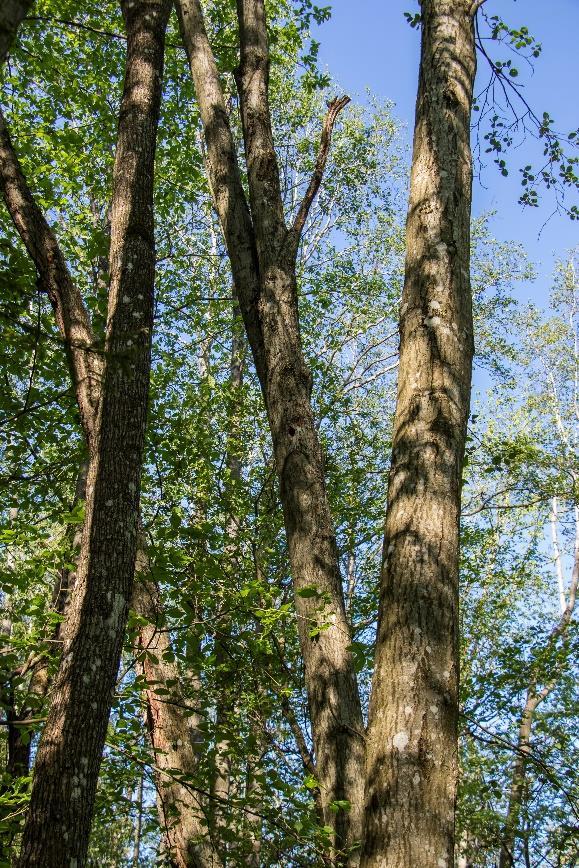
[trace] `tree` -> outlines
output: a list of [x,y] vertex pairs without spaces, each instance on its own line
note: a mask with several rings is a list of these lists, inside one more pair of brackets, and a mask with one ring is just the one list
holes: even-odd
[[463,665],[462,684],[463,717],[461,801],[459,815],[464,853],[475,865],[533,863],[546,859],[565,866],[576,837],[576,780],[572,770],[575,748],[565,733],[573,729],[571,721],[576,694],[572,676],[575,626],[573,619],[577,584],[574,458],[576,446],[576,304],[572,261],[561,269],[551,298],[552,312],[547,318],[531,307],[515,316],[510,330],[515,331],[509,366],[497,383],[491,419],[486,412],[473,416],[467,469],[465,483],[463,578]]
[[89,448],[86,515],[76,586],[67,621],[65,646],[36,763],[30,810],[24,833],[19,864],[61,865],[63,860],[85,863],[96,786],[115,679],[120,657],[134,572],[141,466],[147,408],[153,302],[154,262],[152,199],[156,129],[160,102],[164,36],[170,4],[123,6],[128,42],[124,95],[120,115],[111,214],[111,235],[109,311],[102,369],[98,349],[89,344],[90,325],[55,238],[28,189],[4,125],[2,129],[2,184],[7,207],[38,269],[53,305],[67,350]]
[[[186,4],[198,86],[205,94],[205,142],[177,34],[169,32],[153,206],[156,216],[156,293],[151,402],[142,484],[140,564],[104,748],[88,862],[105,866],[161,859],[179,864],[380,864],[397,834],[390,859],[450,861],[451,820],[428,825],[432,802],[447,812],[458,772],[453,752],[458,697],[450,689],[442,718],[424,659],[405,687],[426,687],[424,739],[445,738],[442,755],[412,754],[395,717],[381,706],[390,684],[373,693],[369,732],[377,774],[368,779],[367,838],[362,829],[363,764],[353,760],[365,750],[363,723],[371,687],[380,542],[398,362],[396,339],[404,233],[392,171],[403,179],[403,157],[391,150],[393,125],[387,111],[338,113],[333,100],[318,144],[326,97],[304,42],[308,16],[326,14],[306,4],[274,0],[264,23],[262,3],[212,4]],[[452,175],[430,174],[433,211],[411,208],[402,331],[402,359],[387,533],[424,528],[436,538],[439,513],[450,519],[439,563],[403,559],[409,536],[396,535],[400,558],[384,570],[379,661],[387,658],[390,610],[405,604],[395,632],[412,655],[423,646],[454,666],[458,477],[478,487],[474,509],[494,498],[495,457],[513,453],[505,437],[481,439],[473,417],[466,462],[459,461],[468,409],[469,342],[448,325],[468,323],[468,160],[468,101],[452,100],[454,64],[423,64],[412,193],[429,143],[459,169]],[[40,730],[43,703],[28,701],[32,660],[55,667],[59,614],[50,612],[50,590],[57,571],[73,567],[71,538],[83,519],[71,493],[83,449],[57,335],[10,227],[5,226],[0,258],[6,390],[0,398],[0,418],[8,427],[0,478],[18,511],[6,519],[0,540],[11,544],[0,566],[6,655],[1,674],[8,741]],[[24,169],[38,201],[59,224],[59,241],[87,318],[83,340],[94,348],[106,316],[109,178],[118,74],[126,41],[115,8],[58,6],[46,1],[27,25],[7,74],[6,100]],[[485,508],[464,531],[463,694],[467,701],[461,745],[460,858],[488,865],[499,851],[513,761],[514,726],[529,679],[532,642],[508,616],[508,595],[541,586],[536,573],[542,532],[525,524],[531,511],[511,512],[501,504],[493,527]],[[569,672],[564,667],[558,686],[536,713],[516,843],[523,857],[548,836],[561,859],[570,838],[547,831],[547,808],[564,809],[555,786],[537,772],[536,756],[573,757],[569,739],[546,719],[553,709],[572,706]],[[489,241],[483,224],[474,223],[472,277],[478,359],[503,378],[515,354],[497,328],[513,316],[502,290],[517,270],[516,253]],[[13,834],[27,803],[26,776],[2,783],[3,825]],[[255,364],[239,375],[240,337],[230,311],[242,299]],[[423,613],[404,581],[427,575],[418,599],[438,607],[444,591],[453,603],[437,620]],[[435,50],[439,4],[431,3],[423,20],[424,58]],[[426,857],[405,824],[414,813],[419,834],[438,837]],[[425,775],[415,800],[392,799],[390,784],[416,788],[416,775]],[[340,709],[344,686],[360,726],[348,728]],[[416,615],[432,637],[405,636]],[[231,268],[211,204],[216,205],[235,268]],[[376,807],[387,813],[407,813],[392,831]],[[458,403],[449,403],[448,370],[456,377]],[[391,495],[406,459],[403,497]],[[328,684],[316,683],[320,665],[332,664]],[[286,509],[283,523],[274,482],[278,474]],[[50,56],[67,57],[60,74],[52,72]],[[419,410],[408,437],[404,413]],[[446,762],[446,788],[432,771]],[[401,774],[388,778],[389,760],[402,764]],[[355,786],[339,777],[356,766]],[[299,243],[287,239],[303,217]],[[336,673],[336,647],[348,671]],[[301,567],[312,563],[318,572],[304,578]],[[441,189],[459,180],[458,195]],[[402,500],[414,524],[405,527]],[[445,111],[428,113],[440,97]],[[316,538],[318,520],[328,536]]]
[[469,274],[471,187],[470,121],[475,67],[473,9],[470,2],[451,3],[437,0],[422,3],[422,48],[406,241],[407,257],[400,323],[400,359],[384,543],[376,655],[367,739],[366,820],[362,865],[450,865],[454,855],[454,810],[457,776],[458,677],[458,557],[461,472],[469,410],[473,345],[472,306]]
[[[363,723],[351,653],[335,540],[325,487],[323,459],[311,408],[311,376],[303,358],[297,305],[296,260],[302,230],[322,178],[335,119],[348,100],[335,100],[328,111],[318,163],[291,228],[286,227],[268,101],[269,59],[264,2],[240,2],[237,7],[240,39],[240,67],[236,74],[249,184],[249,206],[246,200],[217,66],[207,37],[201,5],[197,0],[186,0],[177,5],[182,36],[186,48],[204,129],[210,185],[228,249],[236,292],[265,401],[273,443],[295,592],[301,647],[304,660],[324,820],[335,832],[334,849],[345,852],[361,837]],[[327,612],[320,612],[317,595],[328,598]],[[341,803],[350,809],[334,811],[330,806]]]

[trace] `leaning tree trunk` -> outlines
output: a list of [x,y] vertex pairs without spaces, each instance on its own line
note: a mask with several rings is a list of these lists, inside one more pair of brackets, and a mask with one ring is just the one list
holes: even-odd
[[[200,0],[177,0],[177,9],[205,132],[211,187],[231,263],[236,292],[264,398],[273,443],[295,592],[297,617],[325,824],[332,828],[332,850],[339,863],[356,865],[355,847],[361,836],[364,753],[363,720],[350,648],[351,637],[345,609],[335,536],[324,478],[324,461],[311,408],[311,375],[303,356],[297,307],[296,256],[304,223],[321,181],[327,157],[333,123],[348,99],[334,101],[330,106],[315,171],[292,227],[285,224],[268,101],[269,56],[263,0],[238,0],[241,60],[237,74],[250,200],[246,201],[219,75],[205,29]],[[350,810],[336,809],[335,801],[350,802]]]
[[168,0],[121,0],[127,35],[127,57],[115,162],[111,219],[110,284],[105,359],[97,422],[91,438],[85,521],[75,591],[66,625],[63,655],[53,690],[51,707],[37,754],[29,814],[24,831],[19,866],[83,866],[86,861],[96,787],[124,634],[133,580],[137,540],[141,469],[148,399],[155,262],[153,219],[153,170],[161,91],[165,31],[170,9]]
[[471,189],[470,119],[475,65],[474,32],[470,0],[422,0],[422,46],[408,217],[405,282],[400,313],[400,363],[384,543],[376,653],[367,742],[365,830],[362,864],[365,868],[447,868],[454,859],[454,816],[457,776],[458,666],[458,556],[461,471],[469,410],[473,337],[469,268]]

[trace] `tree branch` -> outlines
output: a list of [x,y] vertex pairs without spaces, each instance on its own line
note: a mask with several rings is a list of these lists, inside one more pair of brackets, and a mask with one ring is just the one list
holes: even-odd
[[240,47],[240,66],[236,76],[240,99],[240,106],[245,148],[251,209],[260,261],[266,261],[277,254],[272,247],[272,235],[281,245],[286,234],[278,164],[274,144],[268,95],[270,63],[264,0],[237,0]]
[[0,66],[4,63],[17,32],[18,28],[32,4],[33,0],[3,0],[0,12]]
[[102,357],[90,350],[95,342],[89,315],[79,291],[74,283],[55,235],[38,205],[27,183],[12,144],[4,117],[0,110],[0,187],[11,218],[38,272],[40,286],[47,294],[53,307],[57,324],[64,341],[81,416],[84,431],[89,441],[92,437],[102,374]]
[[345,95],[340,98],[334,98],[328,105],[328,109],[322,131],[319,150],[313,174],[292,226],[293,244],[297,247],[312,204],[321,184],[329,153],[333,129],[338,115],[350,101],[349,96]]
[[470,8],[469,13],[470,17],[474,17],[478,11],[487,0],[474,0]]
[[259,269],[252,220],[241,180],[236,150],[218,70],[207,34],[200,0],[175,0],[181,33],[186,50],[203,126],[207,151],[206,162],[215,209],[218,215],[231,264],[235,288],[254,355],[258,375],[261,379],[264,374],[262,335],[255,303],[259,294]]

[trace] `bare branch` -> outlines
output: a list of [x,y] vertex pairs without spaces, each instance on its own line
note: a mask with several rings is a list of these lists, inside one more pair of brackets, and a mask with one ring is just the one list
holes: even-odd
[[474,17],[478,11],[487,0],[474,0],[470,8],[469,13],[470,17]]
[[345,95],[339,98],[334,98],[328,105],[328,111],[324,123],[321,136],[320,146],[313,174],[293,224],[292,229],[293,242],[296,246],[299,242],[304,226],[312,204],[321,184],[329,153],[333,128],[339,114],[351,100]]

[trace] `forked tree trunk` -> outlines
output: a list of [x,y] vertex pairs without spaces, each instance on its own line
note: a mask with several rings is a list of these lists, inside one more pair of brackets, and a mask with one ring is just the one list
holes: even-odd
[[365,831],[362,864],[365,868],[450,868],[454,858],[454,815],[457,777],[458,659],[458,553],[461,473],[470,398],[473,334],[469,269],[471,186],[470,120],[475,64],[474,31],[470,0],[423,0],[421,57],[407,230],[405,282],[400,313],[400,360],[384,543],[376,652],[367,741]]
[[[292,228],[285,224],[268,102],[269,58],[263,0],[239,0],[237,5],[240,30],[241,64],[237,75],[251,205],[246,202],[219,75],[207,36],[199,0],[180,0],[176,3],[205,133],[209,179],[232,267],[235,288],[261,386],[271,430],[294,585],[300,643],[303,656],[324,820],[333,830],[333,851],[338,863],[356,865],[355,844],[360,841],[363,791],[364,740],[361,708],[349,645],[351,641],[345,610],[336,543],[324,477],[324,463],[311,408],[311,375],[303,357],[297,308],[296,257],[301,232],[324,170],[333,121],[347,100],[335,101],[330,107],[315,173]],[[331,810],[335,801],[349,801],[351,810]],[[318,597],[302,595],[316,589]]]
[[86,515],[75,589],[67,621],[62,659],[53,690],[51,707],[37,754],[29,814],[24,831],[19,866],[83,866],[86,862],[95,792],[119,662],[133,580],[136,553],[141,469],[148,398],[155,262],[153,219],[153,170],[161,91],[165,31],[170,10],[168,0],[121,0],[127,35],[127,59],[118,133],[111,216],[110,286],[105,355],[96,426],[91,430]]

